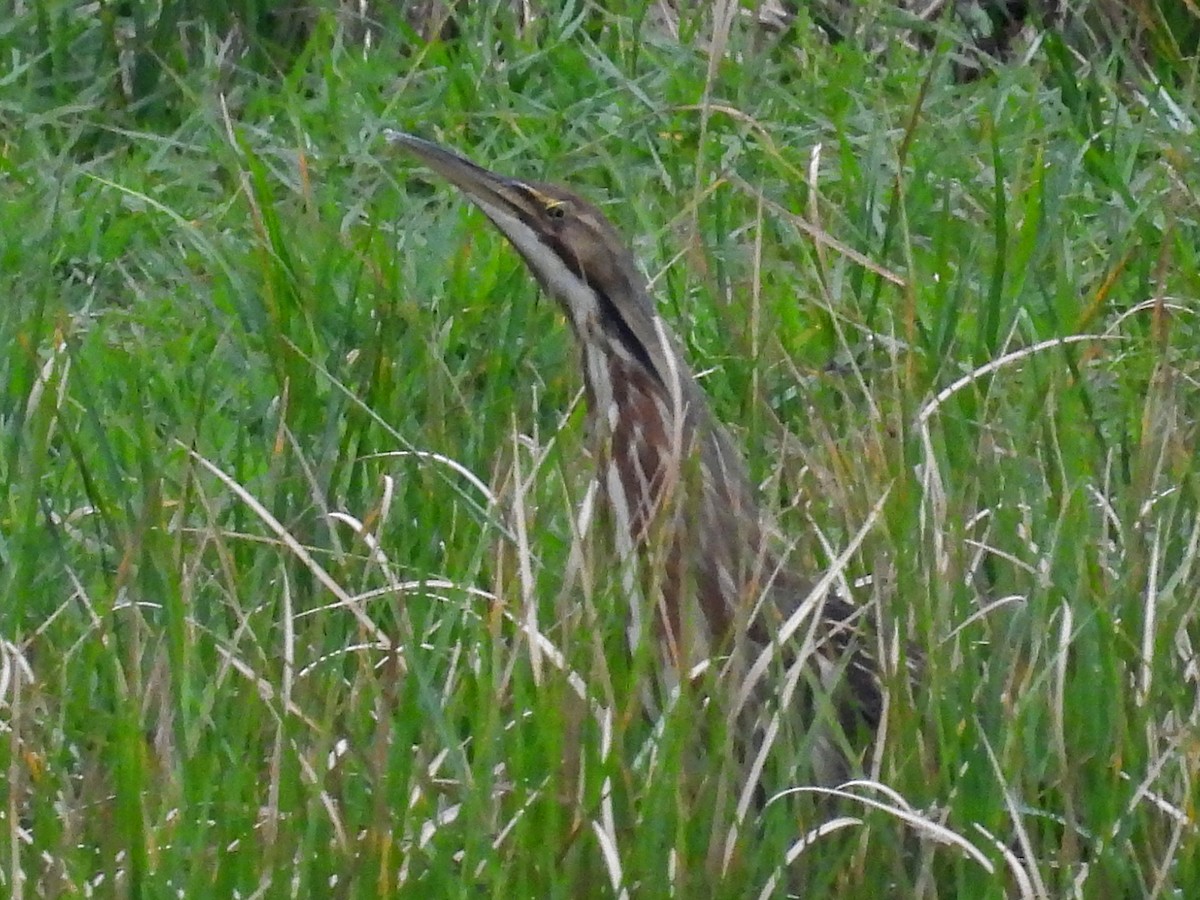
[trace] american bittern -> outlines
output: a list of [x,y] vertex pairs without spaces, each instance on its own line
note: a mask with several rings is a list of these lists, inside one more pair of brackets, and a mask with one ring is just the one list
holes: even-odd
[[[413,155],[464,193],[514,246],[545,291],[558,300],[579,345],[599,481],[615,530],[616,549],[624,561],[651,562],[649,601],[654,631],[676,684],[706,660],[723,658],[734,678],[747,671],[747,662],[772,642],[777,626],[808,601],[814,614],[807,643],[808,688],[823,695],[802,705],[814,720],[819,706],[832,707],[845,737],[875,730],[881,714],[881,693],[874,662],[859,638],[855,608],[836,596],[811,598],[812,584],[786,568],[770,547],[743,459],[713,415],[675,340],[657,314],[644,277],[613,227],[594,206],[561,187],[497,175],[440,146],[404,133],[387,131],[388,140]],[[832,740],[814,741],[813,773],[826,782],[846,773],[849,760]],[[631,641],[639,640],[643,604],[631,595]],[[781,660],[797,655],[781,648]]]

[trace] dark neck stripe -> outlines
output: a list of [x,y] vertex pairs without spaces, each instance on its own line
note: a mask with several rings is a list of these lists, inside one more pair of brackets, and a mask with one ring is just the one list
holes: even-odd
[[[517,204],[506,204],[509,210],[545,244],[562,262],[566,268],[584,281],[592,291],[598,302],[601,326],[610,337],[621,344],[647,371],[660,386],[665,386],[664,378],[653,362],[648,348],[639,340],[613,300],[594,283],[580,265],[578,259],[557,236],[546,232],[544,226],[535,214]],[[539,208],[542,201],[524,185],[517,183],[512,186],[527,198],[532,209]],[[521,252],[528,269],[536,275],[544,288],[545,284],[533,262]]]
[[613,338],[624,346],[658,384],[665,387],[664,379],[653,362],[647,348],[635,335],[625,318],[620,314],[612,300],[593,286],[589,285],[599,302],[602,326],[608,331]]
[[641,364],[659,385],[665,385],[664,379],[653,362],[648,349],[636,336],[625,317],[621,314],[612,298],[602,290],[600,286],[591,280],[562,241],[556,235],[545,235],[542,239],[563,262],[566,267],[580,277],[592,291],[598,302],[601,326],[610,337],[625,347],[632,357]]

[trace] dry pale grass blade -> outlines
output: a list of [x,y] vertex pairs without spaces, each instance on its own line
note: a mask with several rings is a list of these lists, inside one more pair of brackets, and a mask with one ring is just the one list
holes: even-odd
[[1025,561],[1012,552],[1006,551],[996,546],[971,539],[964,539],[964,544],[984,552],[989,556],[1005,561],[1015,569],[1033,576],[1038,574],[1037,567]]
[[392,650],[392,642],[365,613],[360,604],[309,554],[307,550],[258,500],[255,496],[208,459],[180,442],[189,456],[220,481],[252,511],[298,559],[320,583],[337,598],[337,606],[350,612],[369,636],[375,641],[378,648],[384,650]]
[[347,526],[351,529],[367,548],[369,561],[378,567],[391,586],[398,583],[390,561],[379,540],[377,530],[369,529],[364,522],[351,514],[339,511],[331,511],[328,515],[329,519]]
[[1007,865],[1018,890],[1018,896],[1024,900],[1048,900],[1045,894],[1039,894],[1024,865],[1021,858],[1008,846],[980,824],[974,823],[975,829],[986,838],[991,845],[999,852]]
[[[526,512],[527,497],[537,473],[536,467],[527,480],[522,474],[519,432],[514,421],[512,428],[513,450],[514,499],[511,505],[517,557],[518,576],[521,593],[521,604],[524,611],[525,629],[527,633],[540,633],[538,617],[538,602],[535,592],[535,583]],[[536,641],[529,644],[529,660],[535,687],[540,687],[543,682],[541,651]]]
[[1070,765],[1067,753],[1065,730],[1065,715],[1068,666],[1074,626],[1074,619],[1071,606],[1064,601],[1060,606],[1061,614],[1061,623],[1059,629],[1058,651],[1055,657],[1053,703],[1053,720],[1056,744],[1064,767]]
[[1009,595],[989,602],[984,606],[977,610],[960,623],[938,643],[944,645],[952,641],[973,624],[986,618],[994,612],[1009,606],[1026,602],[1027,598],[1023,595]]
[[[404,449],[365,455],[361,460],[411,458],[423,461],[431,461],[445,467],[468,482],[472,488],[482,496],[484,503],[477,507],[481,512],[495,507],[496,497],[483,481],[468,468],[452,458],[440,453],[411,447],[407,438],[319,362],[292,341],[285,338],[284,344],[345,398],[357,410],[365,415],[387,435]],[[499,530],[502,535],[511,538],[503,522],[491,521],[491,525]],[[462,496],[467,497],[467,493],[459,491]]]
[[[810,637],[819,617],[815,615],[825,597],[841,577],[845,568],[881,515],[885,504],[890,494],[890,486],[883,491],[862,524],[840,554],[831,562],[805,599],[780,627],[771,644],[763,650],[747,672],[740,686],[731,714],[735,716],[741,712],[769,668],[780,646],[789,644],[804,625],[808,624]],[[812,647],[805,647],[806,651],[811,652]]]
[[[282,815],[280,804],[285,747],[288,743],[285,725],[282,716],[277,720],[267,767],[267,797],[259,817],[265,819],[262,823],[264,840],[273,845],[277,838]],[[286,708],[292,705],[292,691],[295,679],[295,621],[290,578],[286,578],[286,569],[284,569],[282,600],[282,624],[284,629],[280,697],[282,705]]]
[[24,798],[35,788],[29,782],[27,767],[21,763],[29,759],[26,741],[22,734],[22,725],[28,718],[25,714],[25,687],[36,683],[33,669],[21,648],[11,641],[0,639],[0,710],[7,714],[0,718],[0,736],[7,732],[10,759],[6,774],[7,802],[3,814],[7,824],[10,867],[6,875],[0,872],[0,884],[8,884],[14,898],[22,896],[26,875],[23,861],[29,853],[22,848],[31,841],[25,822]]
[[[606,835],[606,840],[613,846],[617,846],[617,829],[613,803],[613,787],[611,778],[606,778],[602,784],[601,795],[601,819],[596,825],[597,829]],[[601,723],[600,763],[605,764],[610,759],[614,746],[614,716],[610,707],[602,710]]]
[[1178,865],[1177,855],[1184,836],[1191,829],[1178,824],[1173,829],[1162,857],[1158,863],[1155,881],[1148,894],[1147,900],[1157,900],[1157,898],[1169,895],[1173,897],[1176,893],[1174,874]]
[[[358,649],[392,650],[392,642],[366,614],[361,604],[341,587],[335,580],[250,492],[201,455],[187,447],[190,455],[242,500],[276,536],[335,597],[337,602],[330,607],[350,610],[373,642],[346,649],[342,652],[351,652]],[[270,700],[280,693],[283,708],[316,732],[321,729],[290,700],[292,677],[286,674],[283,689],[277,689],[271,681],[261,677],[246,663],[218,641],[215,648],[229,666],[255,684],[263,700]],[[319,798],[329,817],[338,844],[344,852],[351,844],[338,809],[337,801],[320,786],[323,782],[315,767],[300,754],[298,758],[303,778],[318,790]],[[294,670],[294,647],[290,647],[294,633],[294,621],[299,617],[291,607],[290,600],[285,599],[285,656],[293,660],[288,670]],[[275,818],[268,803],[266,827],[270,829]],[[302,669],[297,678],[306,673]]]
[[[1058,648],[1054,661],[1052,689],[1050,699],[1052,718],[1052,735],[1063,771],[1069,771],[1073,763],[1068,753],[1067,727],[1066,716],[1068,667],[1071,645],[1074,635],[1074,616],[1069,603],[1063,602],[1060,607],[1062,614],[1059,632]],[[1063,804],[1063,817],[1071,831],[1079,831],[1073,794],[1064,791]]]
[[1023,360],[1038,353],[1061,346],[1085,342],[1113,340],[1121,340],[1120,336],[1087,334],[1085,335],[1071,335],[1059,338],[1049,339],[1005,354],[992,360],[961,377],[942,390],[931,400],[923,406],[916,419],[918,425],[923,429],[944,403],[961,390],[982,378],[1006,366]]
[[[66,653],[72,656],[84,642],[89,639],[93,632],[99,631],[104,623],[96,611],[95,605],[78,574],[70,564],[64,564],[63,570],[70,581],[73,589],[71,593],[50,615],[43,619],[24,641],[22,645],[28,647],[32,641],[46,633],[57,619],[77,601],[89,618],[89,628],[82,632]],[[102,644],[107,645],[107,635],[100,634]],[[4,692],[0,691],[0,697]]]
[[[549,784],[549,776],[529,791],[524,803],[520,806],[498,832],[491,845],[493,850],[499,850],[530,809],[542,798]],[[481,860],[476,869],[476,877],[482,876],[487,860]],[[501,774],[498,770],[497,775]]]
[[[994,874],[994,866],[980,848],[964,836],[929,818],[909,805],[902,796],[888,786],[878,782],[860,779],[849,782],[838,788],[826,788],[814,786],[795,787],[777,794],[768,801],[768,805],[792,794],[813,794],[843,800],[885,813],[912,828],[918,836],[960,850],[964,856],[977,864],[989,874]],[[882,794],[890,803],[857,793],[849,788],[864,789]],[[809,832],[801,842],[800,852],[812,846],[816,832]],[[794,860],[799,854],[794,855],[789,854],[789,862]]]
[[592,580],[592,573],[588,566],[589,556],[586,545],[586,538],[590,534],[596,513],[600,487],[599,481],[593,478],[588,484],[575,516],[572,520],[571,542],[564,577],[564,584],[568,586],[578,585],[584,592],[590,603],[590,590],[586,589]]
[[742,680],[731,713],[731,720],[736,720],[770,667],[780,647],[790,644],[803,626],[807,626],[799,651],[788,669],[784,685],[755,756],[750,765],[735,808],[735,818],[727,835],[722,862],[722,870],[726,872],[732,861],[741,827],[749,814],[767,761],[782,726],[782,712],[791,708],[791,700],[816,649],[821,604],[839,579],[845,567],[881,515],[890,491],[890,487],[883,492],[856,533],[843,551],[836,557],[792,615],[784,622],[771,644],[764,648]]
[[605,867],[608,873],[612,889],[617,896],[625,900],[629,897],[629,893],[624,884],[624,880],[619,853],[612,834],[604,829],[598,822],[593,822],[593,829],[600,846]]
[[[1175,594],[1178,590],[1184,590],[1191,581],[1197,562],[1200,558],[1200,516],[1197,516],[1193,524],[1187,546],[1179,563],[1164,584],[1162,588],[1162,594],[1166,596]],[[1193,597],[1188,609],[1189,615],[1185,617],[1183,621],[1193,621],[1193,615],[1200,607],[1200,594]]]
[[[699,146],[704,147],[708,135],[713,89],[729,40],[734,20],[741,5],[735,0],[716,0],[712,8],[712,35],[707,47],[707,65],[700,105]],[[703,163],[696,165],[693,192],[693,201],[690,205],[691,217],[690,233],[697,236],[700,232],[698,215],[701,198],[707,191],[705,184],[711,179]],[[702,155],[697,160],[704,160]]]
[[1174,313],[1197,315],[1200,311],[1196,307],[1194,300],[1190,306],[1185,298],[1171,297],[1146,299],[1125,310],[1115,317],[1104,331],[1105,337],[1116,337],[1119,330],[1126,320],[1143,312],[1168,311]]
[[[236,672],[249,682],[264,702],[272,703],[281,698],[281,692],[272,681],[262,676],[248,663],[217,640],[214,644],[214,650],[232,670]],[[317,734],[322,730],[321,726],[291,700],[283,704],[283,710],[303,723]],[[377,649],[377,645],[367,645],[358,649]],[[302,671],[297,673],[298,677],[304,675]],[[189,624],[199,624],[190,621]]]
[[[417,580],[398,581],[385,587],[376,588],[354,595],[354,603],[363,604],[399,593],[427,596],[445,603],[453,602],[448,595],[434,593],[438,591],[447,591],[460,592],[473,598],[493,603],[497,596],[488,590],[446,579],[431,577]],[[340,601],[300,611],[296,618],[304,618],[337,609],[341,606]],[[342,521],[352,521],[351,517],[346,517]]]
[[920,429],[920,436],[923,460],[919,468],[921,496],[918,512],[918,533],[930,535],[933,545],[933,557],[936,575],[940,578],[944,577],[950,566],[949,555],[946,550],[945,539],[947,516],[947,479],[943,475],[934,446],[931,431],[923,425]]
[[[531,626],[526,616],[512,611],[498,603],[495,595],[482,589],[459,585],[446,580],[401,583],[355,598],[360,602],[385,595],[395,590],[411,593],[428,593],[430,589],[462,591],[473,597],[486,601],[491,608],[500,609],[504,617],[525,635],[530,644],[536,646],[544,661],[564,674],[567,683],[575,693],[590,709],[599,726],[601,765],[613,752],[614,720],[611,710],[597,703],[585,679],[568,665],[564,654],[548,637]],[[612,782],[607,778],[601,788],[600,818],[592,822],[592,829],[600,845],[606,868],[617,896],[628,896],[628,890],[624,887],[615,814],[612,802]],[[416,837],[407,839],[403,844],[410,849],[424,849],[442,828],[458,820],[460,807],[455,805],[422,824]],[[543,796],[546,784],[532,790],[523,805],[512,815],[493,840],[493,849],[499,849],[534,803]],[[436,776],[438,766],[448,751],[444,749],[430,766],[428,775],[431,780]],[[409,868],[406,864],[401,868],[400,883],[407,881]],[[415,806],[422,796],[416,788],[409,806]],[[484,863],[480,863],[475,874],[482,877]]]
[[1161,538],[1163,523],[1161,517],[1151,529],[1151,546],[1149,550],[1147,582],[1144,594],[1140,668],[1135,698],[1138,706],[1145,706],[1151,695],[1152,682],[1155,669],[1155,649],[1157,642],[1157,633],[1159,594],[1159,578],[1161,562]]
[[[1154,765],[1136,789],[1127,807],[1127,812],[1131,814],[1144,799],[1176,824],[1195,831],[1200,827],[1195,814],[1177,803],[1170,802],[1160,794],[1150,789],[1149,785],[1156,780],[1168,763],[1184,761],[1184,757],[1177,755],[1181,747],[1177,744],[1170,747],[1156,759]],[[1127,772],[1120,772],[1118,776],[1127,781],[1133,781]],[[1114,829],[1115,836],[1119,829]]]
[[[52,348],[30,387],[25,406],[25,420],[32,419],[39,407],[47,386],[55,386],[54,407],[56,411],[61,409],[68,387],[71,362],[71,358],[67,353],[67,343],[61,332],[56,331]],[[57,414],[50,427],[52,435],[57,419]]]
[[[601,673],[601,691],[589,685],[580,673],[569,667],[564,654],[544,635],[538,619],[534,571],[535,559],[529,537],[530,508],[536,509],[533,488],[550,455],[554,443],[553,439],[542,445],[534,438],[523,438],[514,424],[512,431],[514,446],[514,496],[512,502],[516,548],[518,556],[518,574],[522,595],[523,613],[515,614],[504,608],[504,616],[519,626],[528,639],[531,668],[535,667],[535,685],[541,685],[540,661],[545,656],[553,668],[565,674],[568,683],[581,701],[587,705],[599,728],[600,738],[600,764],[605,765],[613,752],[614,720],[612,707],[595,698],[607,694],[611,703],[615,701],[610,690],[602,689],[609,684],[606,671]],[[606,778],[601,786],[600,815],[592,824],[615,890],[620,896],[626,896],[620,860],[611,778]],[[592,479],[577,518],[571,525],[575,527],[563,590],[569,593],[571,585],[583,580],[589,559],[582,542],[590,528],[598,484]],[[534,461],[528,476],[523,476],[520,461],[522,448],[534,453]],[[578,787],[583,790],[583,778]]]
[[1022,897],[1049,898],[1049,893],[1043,881],[1037,865],[1037,857],[1032,840],[1004,776],[1003,770],[990,742],[985,737],[981,740],[998,783],[1002,789],[1005,805],[1011,821],[1016,840],[1021,852],[1019,856],[1006,846],[1003,850],[1004,857],[1015,878],[1028,888],[1023,888]]
[[823,837],[844,829],[862,825],[863,819],[851,817],[838,817],[826,821],[807,832],[803,836],[788,847],[781,867],[767,879],[757,896],[759,900],[767,900],[774,895],[787,876],[787,870],[806,850],[814,845]]
[[921,440],[923,459],[920,474],[924,499],[919,509],[919,522],[922,532],[930,532],[934,545],[933,550],[937,573],[942,576],[949,570],[950,562],[941,525],[946,521],[947,499],[946,479],[939,466],[929,422],[947,401],[957,393],[984,377],[1009,365],[1017,363],[1035,354],[1069,344],[1107,340],[1120,340],[1118,336],[1087,334],[1051,339],[1004,354],[962,376],[940,391],[921,408],[915,420]]
[[443,454],[431,451],[413,449],[382,452],[363,456],[362,460],[379,459],[395,459],[412,458],[431,461],[445,466],[462,477],[479,493],[487,504],[492,505],[496,503],[497,499],[486,484],[471,470],[456,460]]
[[[33,670],[21,647],[7,640],[0,640],[0,706],[12,704],[21,683],[32,683],[35,679]],[[6,724],[0,721],[0,731],[7,730]],[[9,724],[16,719],[11,717],[7,720]],[[12,758],[17,759],[17,753]]]
[[880,264],[836,238],[823,229],[814,225],[801,216],[789,210],[781,204],[765,196],[759,189],[735,175],[730,174],[728,178],[729,182],[751,196],[756,198],[772,211],[816,243],[825,247],[857,264],[862,268],[875,274],[892,284],[904,289],[908,287],[906,279]]
[[[565,655],[553,642],[540,631],[530,629],[524,619],[497,602],[497,595],[491,591],[445,579],[424,579],[400,582],[352,596],[350,600],[356,605],[364,606],[372,601],[397,594],[431,597],[445,603],[453,602],[450,597],[434,592],[441,591],[459,592],[497,608],[507,620],[538,645],[538,650],[553,667],[561,671],[567,677],[567,682],[579,698],[588,703],[600,723],[608,708],[595,702],[584,678],[567,664]],[[297,614],[298,619],[345,607],[340,598],[337,602],[303,611]],[[297,673],[302,677],[320,663],[342,654],[327,654]],[[360,645],[360,649],[377,645]]]

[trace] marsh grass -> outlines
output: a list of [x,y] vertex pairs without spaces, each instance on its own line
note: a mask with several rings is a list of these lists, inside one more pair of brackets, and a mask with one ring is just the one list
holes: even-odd
[[[0,420],[0,769],[4,774],[0,883],[11,896],[782,896],[801,879],[809,896],[1188,896],[1200,891],[1197,833],[1197,619],[1200,216],[1195,65],[1156,87],[1119,56],[1080,60],[1058,45],[967,87],[949,82],[945,55],[829,49],[802,32],[799,47],[765,46],[737,16],[687,19],[680,33],[707,36],[702,50],[647,29],[644,12],[569,6],[519,29],[499,6],[481,3],[450,42],[361,45],[327,16],[281,69],[245,64],[202,25],[195,58],[159,56],[164,108],[149,116],[111,102],[121,61],[110,57],[95,79],[63,76],[77,48],[104,45],[103,21],[80,14],[48,33],[41,3],[6,31],[13,71],[4,83]],[[726,843],[735,797],[692,765],[698,732],[716,761],[729,741],[720,719],[684,698],[656,723],[641,711],[650,654],[625,652],[624,582],[586,516],[588,477],[578,376],[567,330],[503,241],[456,197],[386,151],[379,132],[390,125],[441,139],[497,169],[580,187],[628,234],[721,419],[731,425],[797,566],[829,575],[880,624],[881,656],[925,655],[916,688],[891,680],[884,738],[842,800],[821,800],[802,782]]]

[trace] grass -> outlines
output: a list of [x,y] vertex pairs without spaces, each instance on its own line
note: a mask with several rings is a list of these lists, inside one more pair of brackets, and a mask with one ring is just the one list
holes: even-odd
[[[1,83],[0,286],[0,676],[0,884],[11,896],[784,896],[783,860],[812,896],[1192,896],[1200,892],[1196,812],[1200,365],[1200,215],[1195,64],[1158,90],[1119,55],[1081,61],[1057,45],[968,86],[950,83],[946,55],[825,47],[803,28],[792,45],[762,47],[739,21],[723,46],[663,37],[631,13],[570,6],[523,29],[484,3],[450,42],[352,41],[335,18],[318,18],[298,54],[245,69],[202,27],[132,104],[117,103],[121,73],[102,22],[34,3],[0,37],[13,71]],[[683,764],[702,709],[673,708],[656,731],[638,710],[643,660],[625,656],[621,584],[575,516],[588,482],[578,375],[567,329],[502,240],[456,197],[384,148],[385,126],[436,137],[498,170],[571,183],[596,200],[631,240],[720,417],[731,425],[798,564],[820,573],[861,537],[835,575],[851,596],[928,659],[917,691],[893,687],[885,732],[853,801],[773,803],[723,862],[730,801]],[[700,15],[686,33],[712,34]]]

